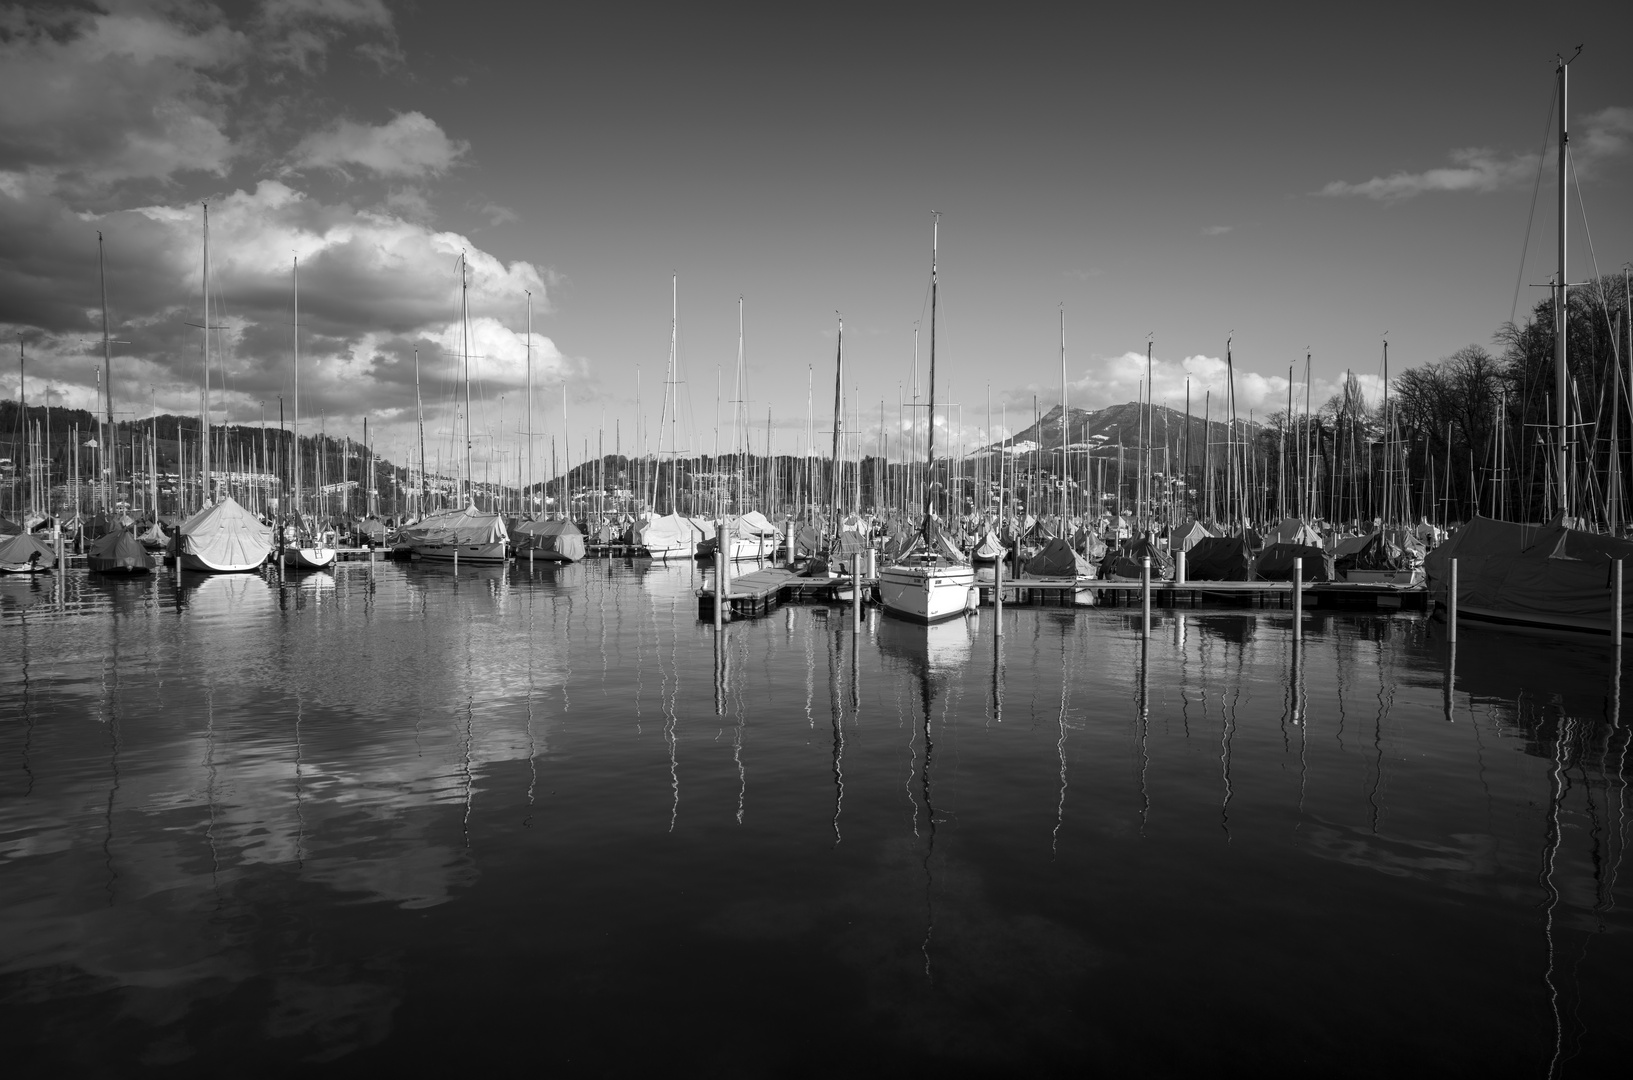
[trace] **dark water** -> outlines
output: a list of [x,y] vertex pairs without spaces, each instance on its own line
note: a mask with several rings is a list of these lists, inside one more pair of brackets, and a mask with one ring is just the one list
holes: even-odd
[[1133,1071],[1587,1075],[1627,1056],[1631,928],[1621,864],[1628,832],[1627,725],[1608,650],[1596,643],[1519,637],[1466,626],[1452,672],[1441,628],[1412,617],[1315,618],[1295,662],[1288,613],[1194,613],[1160,624],[1145,652],[1126,614],[1009,608],[996,668],[992,615],[928,630],[873,617],[857,637],[847,612],[795,606],[730,628],[721,648],[696,614],[693,568],[591,562],[558,571],[463,572],[361,563],[285,584],[255,576],[105,583],[71,575],[60,605],[49,579],[0,581],[0,1025],[15,1074],[256,1074],[506,1065],[586,1074],[675,1069],[724,1075]]

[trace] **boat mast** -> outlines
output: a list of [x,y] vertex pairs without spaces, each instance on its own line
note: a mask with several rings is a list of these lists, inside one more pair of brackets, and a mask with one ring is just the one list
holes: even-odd
[[1060,363],[1062,394],[1061,405],[1061,514],[1063,522],[1069,515],[1067,488],[1069,471],[1068,466],[1069,420],[1067,379],[1066,374],[1064,306],[1062,302],[1059,309],[1060,327]]
[[210,483],[210,468],[209,445],[210,438],[209,393],[209,241],[208,202],[203,204],[203,269],[202,273],[203,301],[203,390],[201,425],[200,457],[200,509],[209,501]]
[[469,335],[468,294],[468,263],[466,255],[462,252],[460,259],[461,287],[462,345],[463,354],[465,411],[464,420],[466,448],[465,463],[465,473],[461,506],[474,505],[474,478],[472,448],[473,444],[470,431],[471,415]]
[[834,526],[836,534],[839,527],[841,485],[841,441],[843,424],[842,384],[844,371],[843,358],[843,320],[841,315],[838,319],[836,372],[834,403],[834,422],[832,452],[832,471],[830,479],[830,507],[835,519]]
[[938,270],[939,212],[933,212],[932,272],[931,291],[928,393],[926,475],[924,498],[924,508],[923,533],[928,545],[931,535],[931,515],[934,481],[934,449],[936,334],[936,320],[938,300]]
[[294,459],[293,480],[293,505],[295,516],[299,518],[302,499],[302,470],[299,446],[299,338],[298,315],[298,257],[294,257],[292,268],[293,314],[293,384],[292,407],[293,414],[292,441]]
[[[110,460],[108,453],[108,444],[113,436],[112,384],[111,373],[111,345],[108,327],[103,234],[98,230],[98,256],[102,330],[106,403],[106,429],[103,437],[99,439],[99,451],[103,459],[104,507],[111,515],[113,508],[113,500],[110,496],[110,491],[116,491],[117,454]],[[49,462],[49,446],[45,460]],[[47,484],[47,497],[50,492]]]
[[[533,334],[532,311],[532,293],[527,291],[527,395],[526,482],[527,490],[531,491],[533,480],[533,458],[532,449],[533,427],[533,378],[532,355]],[[529,505],[524,504],[522,512],[524,519],[528,513]]]
[[1567,374],[1568,283],[1566,275],[1567,257],[1567,206],[1568,102],[1568,61],[1559,56],[1557,67],[1559,110],[1557,168],[1558,203],[1557,208],[1558,242],[1558,262],[1555,289],[1555,375],[1556,422],[1558,427],[1557,468],[1560,511],[1568,518],[1571,513],[1571,486],[1569,482],[1568,463],[1571,451],[1568,421]]
[[419,449],[420,488],[417,511],[420,518],[425,516],[428,497],[428,477],[426,471],[423,406],[421,393],[418,348],[414,351],[416,403]]

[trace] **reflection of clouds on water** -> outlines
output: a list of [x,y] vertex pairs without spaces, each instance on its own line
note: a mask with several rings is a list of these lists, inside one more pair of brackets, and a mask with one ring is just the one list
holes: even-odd
[[873,873],[853,881],[842,893],[820,899],[746,899],[719,912],[701,928],[708,934],[740,940],[795,944],[833,956],[862,979],[867,1017],[911,1052],[997,1068],[1011,1062],[1082,1051],[1090,1035],[1075,1007],[1085,978],[1102,964],[1100,951],[1071,928],[1035,914],[1007,912],[992,905],[976,868],[956,859],[937,859],[934,881],[933,975],[926,976],[923,844],[910,838],[887,841]]

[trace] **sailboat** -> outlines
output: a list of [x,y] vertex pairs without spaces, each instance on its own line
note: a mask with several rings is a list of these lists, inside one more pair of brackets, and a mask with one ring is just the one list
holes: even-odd
[[294,569],[319,569],[331,566],[336,560],[336,550],[322,541],[300,516],[302,489],[302,465],[299,447],[299,334],[298,311],[298,257],[293,260],[292,270],[294,333],[293,356],[293,501],[293,511],[282,533],[283,546],[281,556],[284,566]]
[[[668,417],[671,427],[671,452],[670,514],[651,518],[639,532],[639,542],[653,559],[661,561],[694,559],[699,542],[706,538],[696,523],[678,512],[675,481],[679,461],[674,435],[675,409],[679,406],[675,388],[677,379],[678,281],[677,277],[672,279],[672,306],[671,343],[664,410],[660,417],[660,441],[663,420]],[[661,480],[661,460],[653,482],[652,505],[656,506],[657,487]]]
[[212,505],[208,502],[210,494],[209,335],[211,329],[208,282],[209,276],[208,211],[206,203],[204,210],[204,253],[203,257],[204,315],[201,327],[204,337],[204,395],[200,447],[201,499],[205,505],[181,524],[172,541],[180,569],[209,573],[237,573],[254,571],[266,562],[272,551],[272,529],[226,493]]
[[1457,612],[1461,617],[1515,625],[1603,633],[1620,623],[1623,635],[1633,634],[1629,598],[1624,592],[1621,613],[1614,611],[1612,583],[1617,567],[1633,564],[1633,541],[1580,528],[1571,484],[1572,428],[1569,422],[1567,241],[1568,63],[1562,56],[1558,63],[1558,263],[1555,281],[1555,426],[1548,449],[1554,458],[1552,475],[1557,499],[1552,520],[1543,525],[1511,522],[1476,516],[1425,557],[1425,570],[1432,597],[1444,607],[1455,579]]
[[464,421],[466,449],[463,485],[463,508],[430,515],[403,530],[401,535],[413,558],[419,560],[462,562],[480,565],[501,565],[508,561],[510,538],[501,514],[480,511],[475,503],[472,461],[468,292],[468,265],[462,255],[460,262],[461,282],[461,308],[464,343],[463,351]]
[[[138,575],[150,572],[155,566],[154,559],[134,534],[128,518],[114,517],[110,530],[90,543],[87,549],[87,563],[90,573]],[[101,442],[110,448],[114,442],[114,426],[112,402],[111,345],[108,331],[103,238],[98,232],[99,276],[101,296],[107,431]],[[106,490],[116,492],[118,487],[118,454],[105,456],[110,472]],[[113,500],[105,498],[111,510]]]
[[934,467],[936,324],[938,296],[937,258],[939,223],[938,214],[933,228],[930,331],[929,401],[926,448],[926,475],[921,536],[896,563],[879,570],[879,597],[887,613],[930,624],[957,616],[975,608],[978,595],[975,588],[975,570],[944,536],[933,512]]

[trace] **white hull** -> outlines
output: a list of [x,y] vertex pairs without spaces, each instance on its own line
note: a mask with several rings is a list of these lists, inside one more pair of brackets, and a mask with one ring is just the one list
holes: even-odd
[[319,569],[331,566],[335,562],[336,554],[334,548],[322,547],[293,548],[285,548],[282,555],[284,565],[291,568],[302,569]]
[[247,573],[258,569],[266,562],[266,554],[253,563],[215,563],[197,554],[190,552],[183,552],[179,557],[179,567],[185,571],[208,573]]
[[971,566],[927,565],[901,565],[882,568],[879,573],[880,602],[888,613],[920,622],[933,623],[962,614],[970,609],[975,583],[975,571]]
[[729,544],[729,558],[733,561],[756,561],[773,557],[778,542],[773,538],[756,539],[752,538],[732,537]]
[[651,558],[658,561],[667,561],[693,559],[696,555],[696,541],[686,541],[667,546],[657,546],[647,545],[647,551]]
[[453,563],[456,557],[460,563],[481,564],[503,564],[509,559],[507,542],[501,540],[496,542],[465,544],[445,543],[432,541],[410,543],[410,551],[415,559]]
[[1343,579],[1351,583],[1389,585],[1403,587],[1421,586],[1425,582],[1424,571],[1420,568],[1408,570],[1349,570],[1344,573]]

